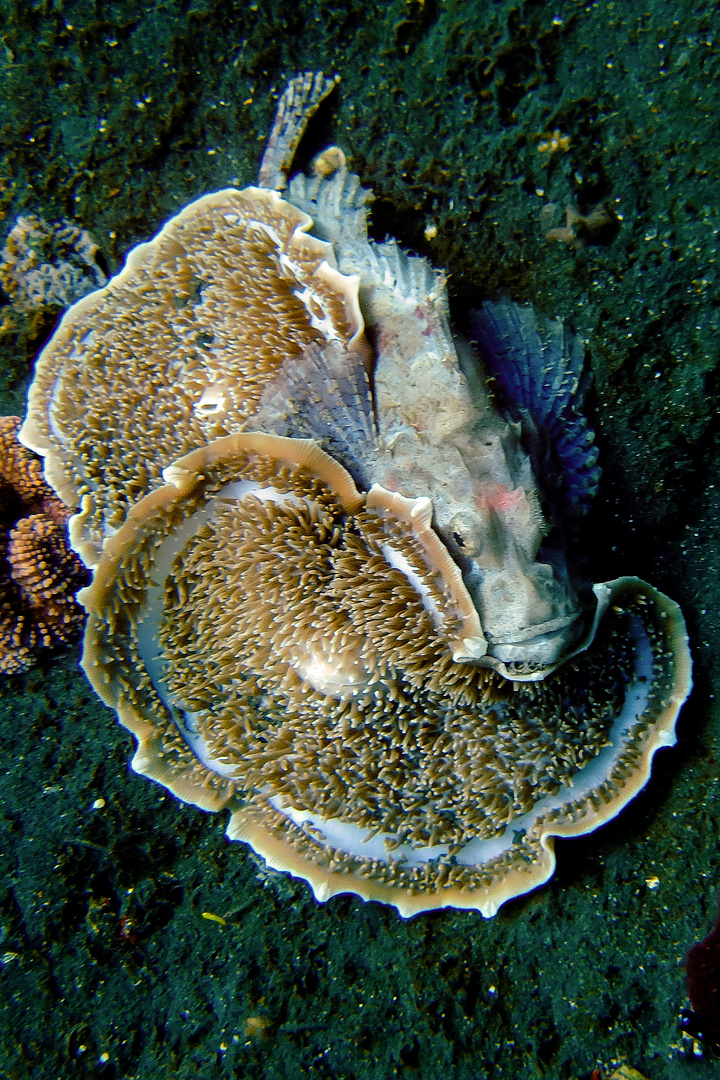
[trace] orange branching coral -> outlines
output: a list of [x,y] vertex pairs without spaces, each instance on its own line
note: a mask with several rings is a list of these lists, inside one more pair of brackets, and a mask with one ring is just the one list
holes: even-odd
[[73,595],[88,579],[81,563],[67,545],[66,524],[70,511],[43,480],[41,462],[18,442],[17,435],[21,420],[13,416],[0,418],[0,672],[7,674],[20,672],[30,667],[36,650],[70,642],[78,637],[84,621],[84,614]]

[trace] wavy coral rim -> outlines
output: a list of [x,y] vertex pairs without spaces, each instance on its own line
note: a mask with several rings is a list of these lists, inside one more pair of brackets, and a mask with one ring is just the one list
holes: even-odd
[[394,886],[324,869],[309,862],[289,843],[274,835],[257,820],[257,813],[242,808],[232,812],[226,833],[230,839],[244,841],[264,857],[270,867],[306,879],[318,901],[325,901],[336,895],[350,892],[365,900],[374,900],[395,906],[401,916],[407,918],[424,912],[446,907],[480,911],[485,918],[493,917],[502,905],[543,885],[552,877],[556,864],[554,838],[589,834],[616,816],[642,789],[649,779],[654,755],[659,749],[675,744],[674,728],[679,713],[692,688],[692,662],[684,620],[678,604],[637,577],[621,577],[595,587],[602,595],[602,610],[626,596],[641,593],[653,600],[656,617],[666,622],[664,633],[674,656],[676,679],[666,706],[651,727],[638,766],[611,800],[576,820],[563,823],[538,820],[532,838],[538,845],[538,858],[531,868],[508,868],[493,885],[472,890],[449,886],[432,893],[411,893]]
[[458,639],[450,642],[453,658],[457,662],[475,662],[487,654],[487,642],[483,633],[479,615],[465,586],[460,569],[435,531],[432,527],[432,501],[428,498],[411,499],[374,483],[367,494],[366,503],[367,508],[382,513],[388,513],[407,524],[425,552],[429,565],[439,573],[457,608],[461,619],[462,628]]
[[245,452],[267,455],[287,465],[306,468],[332,490],[346,511],[355,512],[365,501],[347,470],[311,439],[296,439],[259,432],[245,432],[224,437],[193,451],[166,468],[163,474],[166,483],[148,494],[131,508],[125,521],[117,533],[107,539],[91,584],[78,592],[78,599],[90,616],[86,625],[83,653],[80,664],[90,683],[104,703],[116,711],[121,724],[134,734],[139,742],[131,765],[136,772],[160,783],[180,799],[208,811],[217,811],[232,803],[235,795],[199,783],[171,769],[163,757],[160,738],[152,720],[123,698],[123,687],[106,672],[100,653],[100,628],[113,613],[113,587],[126,552],[134,545],[138,528],[158,510],[169,512],[190,494],[204,480],[205,472],[218,463]]
[[239,806],[231,789],[217,790],[171,770],[164,760],[156,727],[123,699],[121,688],[106,677],[98,656],[97,621],[112,609],[112,585],[126,548],[134,542],[138,526],[160,506],[166,511],[190,494],[213,464],[247,450],[270,455],[294,465],[306,465],[335,491],[347,510],[357,509],[364,501],[346,470],[311,440],[300,440],[259,433],[245,433],[226,437],[185,456],[165,470],[166,485],[150,493],[132,508],[120,531],[108,540],[92,584],[78,594],[91,615],[86,633],[82,665],[93,687],[106,703],[117,710],[121,723],[134,733],[139,741],[132,768],[164,785],[179,798],[207,810],[231,809],[227,837],[246,842],[275,869],[306,879],[319,901],[345,892],[394,905],[404,918],[443,907],[479,910],[486,918],[494,915],[502,904],[547,882],[555,869],[554,836],[571,837],[591,832],[618,814],[647,783],[654,755],[662,746],[673,745],[675,720],[692,686],[690,651],[683,618],[677,603],[638,578],[625,577],[596,586],[600,610],[639,594],[652,600],[652,618],[664,628],[662,636],[674,659],[674,683],[664,708],[649,728],[638,765],[607,802],[570,822],[537,818],[530,837],[538,856],[535,864],[504,868],[493,885],[473,889],[441,885],[436,891],[415,893],[396,885],[374,882],[363,875],[326,870],[309,860],[259,821],[257,808]]
[[255,200],[273,210],[291,213],[295,224],[287,246],[302,243],[321,259],[314,273],[341,295],[351,335],[348,341],[348,348],[363,348],[364,323],[359,300],[359,279],[357,275],[344,275],[337,269],[332,245],[312,235],[313,219],[283,198],[278,191],[250,186],[243,189],[227,188],[200,197],[167,221],[155,236],[131,249],[121,270],[101,288],[80,299],[68,309],[50,340],[37,358],[34,377],[30,387],[25,418],[18,434],[21,443],[44,458],[44,474],[47,481],[70,508],[81,507],[69,522],[71,546],[91,570],[97,566],[102,552],[98,542],[87,535],[85,525],[92,512],[92,496],[87,494],[80,498],[73,478],[71,464],[61,453],[58,440],[54,435],[50,413],[53,393],[61,378],[62,368],[55,369],[56,347],[65,345],[78,326],[82,327],[84,318],[92,315],[105,297],[112,299],[113,290],[144,268],[151,270],[155,252],[159,245],[173,242],[178,227],[207,210],[227,204],[229,209],[246,209],[248,201]]

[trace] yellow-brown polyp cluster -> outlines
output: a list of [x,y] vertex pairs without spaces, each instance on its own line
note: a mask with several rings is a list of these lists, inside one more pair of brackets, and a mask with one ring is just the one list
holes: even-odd
[[95,566],[105,537],[121,524],[130,505],[160,482],[163,468],[195,447],[239,428],[252,413],[266,380],[289,354],[299,354],[311,343],[337,340],[350,346],[361,330],[356,283],[333,270],[330,246],[307,234],[311,219],[271,191],[252,188],[241,191],[229,189],[208,195],[187,206],[150,242],[133,249],[121,274],[71,308],[38,361],[22,435],[24,443],[46,457],[45,476],[66,504],[83,508],[72,524],[73,545],[89,567]]
[[[554,866],[553,836],[587,833],[617,813],[646,782],[655,750],[674,741],[674,721],[690,686],[690,661],[678,606],[636,578],[596,586],[599,625],[593,644],[544,681],[510,681],[482,664],[485,644],[481,622],[457,566],[432,526],[432,504],[421,492],[393,493],[375,485],[362,492],[344,466],[311,439],[289,438],[252,427],[263,391],[288,357],[314,358],[328,349],[355,373],[365,373],[369,351],[364,337],[357,278],[336,271],[332,246],[307,234],[312,220],[273,191],[253,188],[207,195],[181,212],[151,242],[132,251],[120,276],[71,308],[39,360],[21,438],[45,457],[46,475],[62,498],[78,510],[70,525],[73,545],[96,574],[79,597],[89,612],[83,666],[95,689],[139,740],[133,767],[204,810],[231,809],[228,837],[247,842],[273,866],[305,877],[320,900],[344,891],[394,904],[404,916],[449,904],[493,914],[503,902],[549,879]],[[335,393],[325,379],[320,397]]]
[[[676,606],[636,579],[620,579],[607,592],[608,611],[593,649],[565,665],[562,677],[514,686],[485,668],[452,662],[450,647],[464,613],[422,544],[399,518],[369,506],[344,469],[309,441],[241,433],[194,452],[171,469],[168,484],[134,506],[121,530],[108,541],[93,583],[81,596],[90,613],[83,664],[94,687],[139,739],[134,767],[204,809],[231,808],[228,836],[247,841],[274,866],[305,876],[321,899],[345,890],[392,903],[405,915],[447,904],[493,912],[502,901],[547,879],[553,869],[552,836],[585,833],[614,815],[646,781],[654,749],[671,741],[684,671],[684,628]],[[646,635],[653,648],[641,717],[586,794],[580,778],[610,743],[637,667],[632,634]],[[420,592],[394,564],[400,555],[428,592]]]

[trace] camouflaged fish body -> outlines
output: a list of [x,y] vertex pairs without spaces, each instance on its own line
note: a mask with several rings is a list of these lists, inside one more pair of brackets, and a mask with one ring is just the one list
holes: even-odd
[[[359,277],[361,309],[373,351],[370,370],[345,371],[345,379],[353,384],[362,409],[354,408],[343,452],[338,454],[337,437],[324,443],[321,425],[303,423],[305,392],[323,397],[336,432],[343,422],[322,387],[335,382],[321,364],[290,400],[295,423],[283,425],[281,433],[313,435],[368,489],[373,483],[410,497],[421,493],[432,500],[434,526],[457,563],[479,613],[487,645],[487,654],[474,659],[516,677],[542,677],[574,649],[585,628],[585,613],[563,564],[547,562],[537,555],[549,527],[541,509],[541,496],[530,458],[521,445],[521,425],[502,417],[489,395],[482,360],[463,342],[463,364],[449,327],[445,279],[425,259],[403,252],[394,240],[379,244],[368,240],[366,214],[370,193],[360,187],[358,178],[343,167],[331,176],[294,177],[285,197],[313,219],[313,234],[331,243],[341,274]],[[577,347],[570,337],[556,362],[559,369],[577,362]],[[367,420],[359,434],[356,417],[361,412]],[[268,417],[262,410],[254,419],[262,427]]]

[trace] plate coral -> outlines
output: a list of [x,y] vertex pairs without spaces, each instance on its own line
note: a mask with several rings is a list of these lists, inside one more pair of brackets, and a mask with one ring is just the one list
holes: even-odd
[[231,810],[228,836],[250,843],[273,867],[305,877],[320,900],[344,891],[394,904],[404,916],[449,904],[494,914],[503,902],[548,880],[554,868],[553,837],[588,833],[616,814],[647,782],[654,752],[673,743],[675,719],[690,687],[690,661],[682,615],[674,602],[635,577],[590,586],[575,569],[571,537],[598,484],[597,453],[584,415],[583,345],[563,325],[506,300],[486,301],[473,318],[473,343],[450,331],[444,276],[394,243],[367,240],[367,193],[335,147],[319,156],[310,175],[287,179],[299,134],[335,81],[308,75],[293,81],[282,100],[255,188],[223,190],[195,201],[129,256],[121,274],[69,310],[38,361],[21,438],[45,458],[45,477],[76,512],[69,527],[73,546],[95,574],[79,598],[89,612],[83,666],[93,686],[139,740],[133,767],[201,808]]

